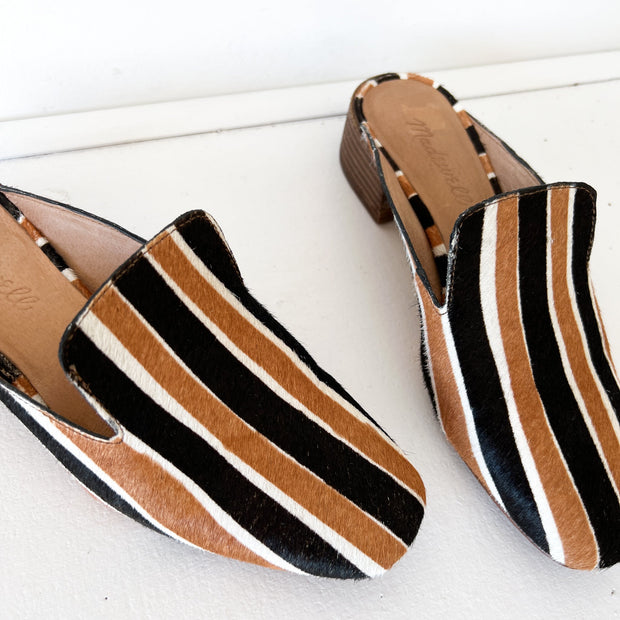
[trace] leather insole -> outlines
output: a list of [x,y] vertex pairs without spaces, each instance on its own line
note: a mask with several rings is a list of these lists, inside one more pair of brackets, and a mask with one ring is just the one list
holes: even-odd
[[[494,195],[493,190],[473,145],[459,118],[447,99],[433,87],[414,79],[386,81],[369,90],[364,97],[364,114],[372,132],[381,143],[413,186],[433,217],[447,249],[455,222],[460,213],[479,202]],[[386,181],[396,208],[437,298],[442,299],[441,287],[430,245],[396,177],[387,161],[382,161]]]
[[29,380],[41,396],[49,408],[76,425],[90,432],[106,437],[112,436],[113,432],[107,423],[95,412],[65,375],[59,362],[58,351],[61,338],[67,326],[85,304],[86,300],[54,266],[20,225],[4,209],[0,208],[0,349],[21,371]]

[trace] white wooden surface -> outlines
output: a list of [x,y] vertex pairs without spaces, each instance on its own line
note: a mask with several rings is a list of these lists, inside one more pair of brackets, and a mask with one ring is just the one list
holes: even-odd
[[402,65],[424,71],[619,49],[620,5],[613,0],[523,0],[490,4],[487,0],[444,0],[440,3],[417,0],[272,0],[263,3],[252,0],[108,0],[99,4],[81,0],[0,0],[0,15],[3,27],[0,39],[0,85],[0,120],[21,118],[234,93],[355,79]]
[[[346,113],[350,96],[356,86],[370,75],[364,74],[355,80],[210,97],[38,117],[0,122],[0,159],[12,158],[147,140],[175,137],[342,115]],[[433,72],[433,77],[444,83],[462,98],[473,98],[575,84],[620,79],[620,50],[606,52],[515,63],[496,64]],[[407,69],[394,66],[381,71]]]
[[[55,618],[301,618],[607,618],[620,616],[620,566],[595,574],[574,572],[556,564],[533,547],[499,511],[444,439],[424,389],[418,359],[419,340],[417,310],[405,259],[394,226],[377,227],[362,209],[340,173],[337,154],[343,118],[332,117],[11,160],[0,162],[1,181],[65,201],[116,221],[148,238],[185,210],[204,207],[221,223],[250,288],[398,441],[424,478],[428,492],[428,511],[417,540],[403,560],[380,580],[352,583],[303,578],[246,565],[194,550],[155,534],[93,499],[4,407],[0,411],[0,618]],[[464,103],[469,110],[510,142],[547,180],[585,180],[599,189],[599,220],[591,268],[613,351],[620,356],[619,287],[620,178],[618,174],[620,79],[574,87],[567,86],[474,98]],[[506,72],[506,85],[523,79],[516,65],[512,81]]]

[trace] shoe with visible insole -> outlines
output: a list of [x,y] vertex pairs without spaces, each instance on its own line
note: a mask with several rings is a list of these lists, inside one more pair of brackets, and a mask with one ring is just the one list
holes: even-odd
[[0,190],[1,271],[0,286],[0,399],[88,489],[115,508],[143,524],[182,541],[236,559],[295,572],[335,578],[360,578],[381,574],[403,555],[417,533],[424,511],[424,488],[417,472],[388,437],[333,378],[320,369],[303,348],[247,291],[226,242],[212,218],[199,210],[183,215],[148,243],[96,217],[49,200],[3,186]]
[[413,272],[422,321],[421,350],[426,383],[436,412],[448,439],[494,500],[531,541],[560,563],[582,570],[613,565],[620,560],[620,388],[587,272],[595,219],[595,191],[583,183],[544,184],[538,175],[495,135],[466,113],[448,91],[429,79],[412,74],[385,74],[363,82],[353,95],[341,147],[341,163],[348,181],[377,222],[396,219]]

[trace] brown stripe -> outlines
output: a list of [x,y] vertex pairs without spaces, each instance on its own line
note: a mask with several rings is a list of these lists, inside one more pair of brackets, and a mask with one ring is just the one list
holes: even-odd
[[90,298],[92,294],[91,293],[82,282],[78,279],[71,281],[72,286],[78,290],[86,299]]
[[432,225],[425,229],[426,235],[430,243],[432,248],[439,246],[444,244],[441,234],[439,230],[436,225]]
[[411,73],[407,74],[409,79],[414,79],[427,85],[432,86],[435,82],[430,78],[416,74],[412,74]]
[[402,481],[425,501],[424,487],[418,473],[402,454],[370,424],[355,417],[323,391],[317,379],[311,379],[273,342],[266,337],[223,298],[197,271],[172,239],[167,239],[152,248],[151,254],[184,292],[201,310],[236,346],[261,367],[279,384],[309,410],[329,425],[337,435],[345,439],[373,461]]
[[518,227],[519,220],[517,197],[501,200],[497,208],[496,287],[496,295],[500,327],[513,393],[521,424],[525,434],[564,548],[565,563],[576,568],[591,569],[597,565],[598,557],[597,544],[585,509],[555,442],[533,377],[520,314],[518,271]]
[[37,391],[28,379],[24,375],[19,375],[12,384],[19,389],[28,396],[33,397],[37,395]]
[[616,434],[610,416],[589,365],[577,320],[573,312],[567,275],[568,228],[573,223],[568,221],[569,207],[569,188],[553,189],[551,195],[551,228],[553,232],[552,255],[552,276],[555,308],[558,318],[561,334],[565,344],[571,371],[578,389],[582,396],[617,489],[620,489],[620,439]]
[[490,494],[473,453],[469,437],[464,413],[458,395],[458,388],[452,369],[439,313],[418,275],[416,275],[416,285],[419,301],[423,307],[425,319],[427,344],[429,352],[428,361],[435,385],[435,394],[438,412],[445,434],[456,450],[477,478]]
[[147,456],[137,452],[121,441],[113,443],[92,440],[57,421],[53,420],[56,427],[73,443],[124,489],[157,522],[167,529],[174,532],[189,542],[209,551],[239,560],[273,568],[277,568],[247,548],[220,526],[194,496],[189,493],[183,484]]
[[473,124],[471,119],[468,113],[464,110],[460,110],[457,114],[464,128],[466,129],[472,125]]
[[388,569],[404,552],[407,547],[354,504],[283,453],[225,406],[186,371],[162,345],[122,299],[115,289],[110,288],[92,308],[92,312],[109,328],[152,377],[185,409],[229,450],[287,495],[384,567]]
[[415,194],[415,191],[413,187],[406,177],[402,174],[403,175],[397,175],[398,180],[403,191],[408,198]]
[[21,222],[21,225],[30,237],[32,239],[36,242],[39,239],[44,237],[40,232],[28,219],[24,217]]

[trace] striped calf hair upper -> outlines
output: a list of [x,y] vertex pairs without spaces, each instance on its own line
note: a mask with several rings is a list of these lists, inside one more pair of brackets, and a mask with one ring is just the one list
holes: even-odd
[[457,222],[451,243],[447,298],[443,307],[436,307],[419,277],[415,277],[423,319],[423,355],[426,361],[427,384],[447,436],[493,498],[533,542],[559,562],[580,569],[611,566],[620,560],[620,389],[587,271],[595,223],[595,190],[584,184],[554,184],[503,194],[470,209]]
[[119,510],[150,527],[185,542],[232,558],[300,573],[337,578],[360,578],[380,575],[403,555],[417,533],[424,512],[425,492],[418,473],[389,438],[332,377],[322,371],[303,348],[246,290],[235,262],[215,223],[203,212],[189,212],[157,236],[117,270],[93,296],[66,331],[60,350],[63,367],[88,401],[115,431],[109,440],[71,424],[0,378],[0,398],[88,489]]

